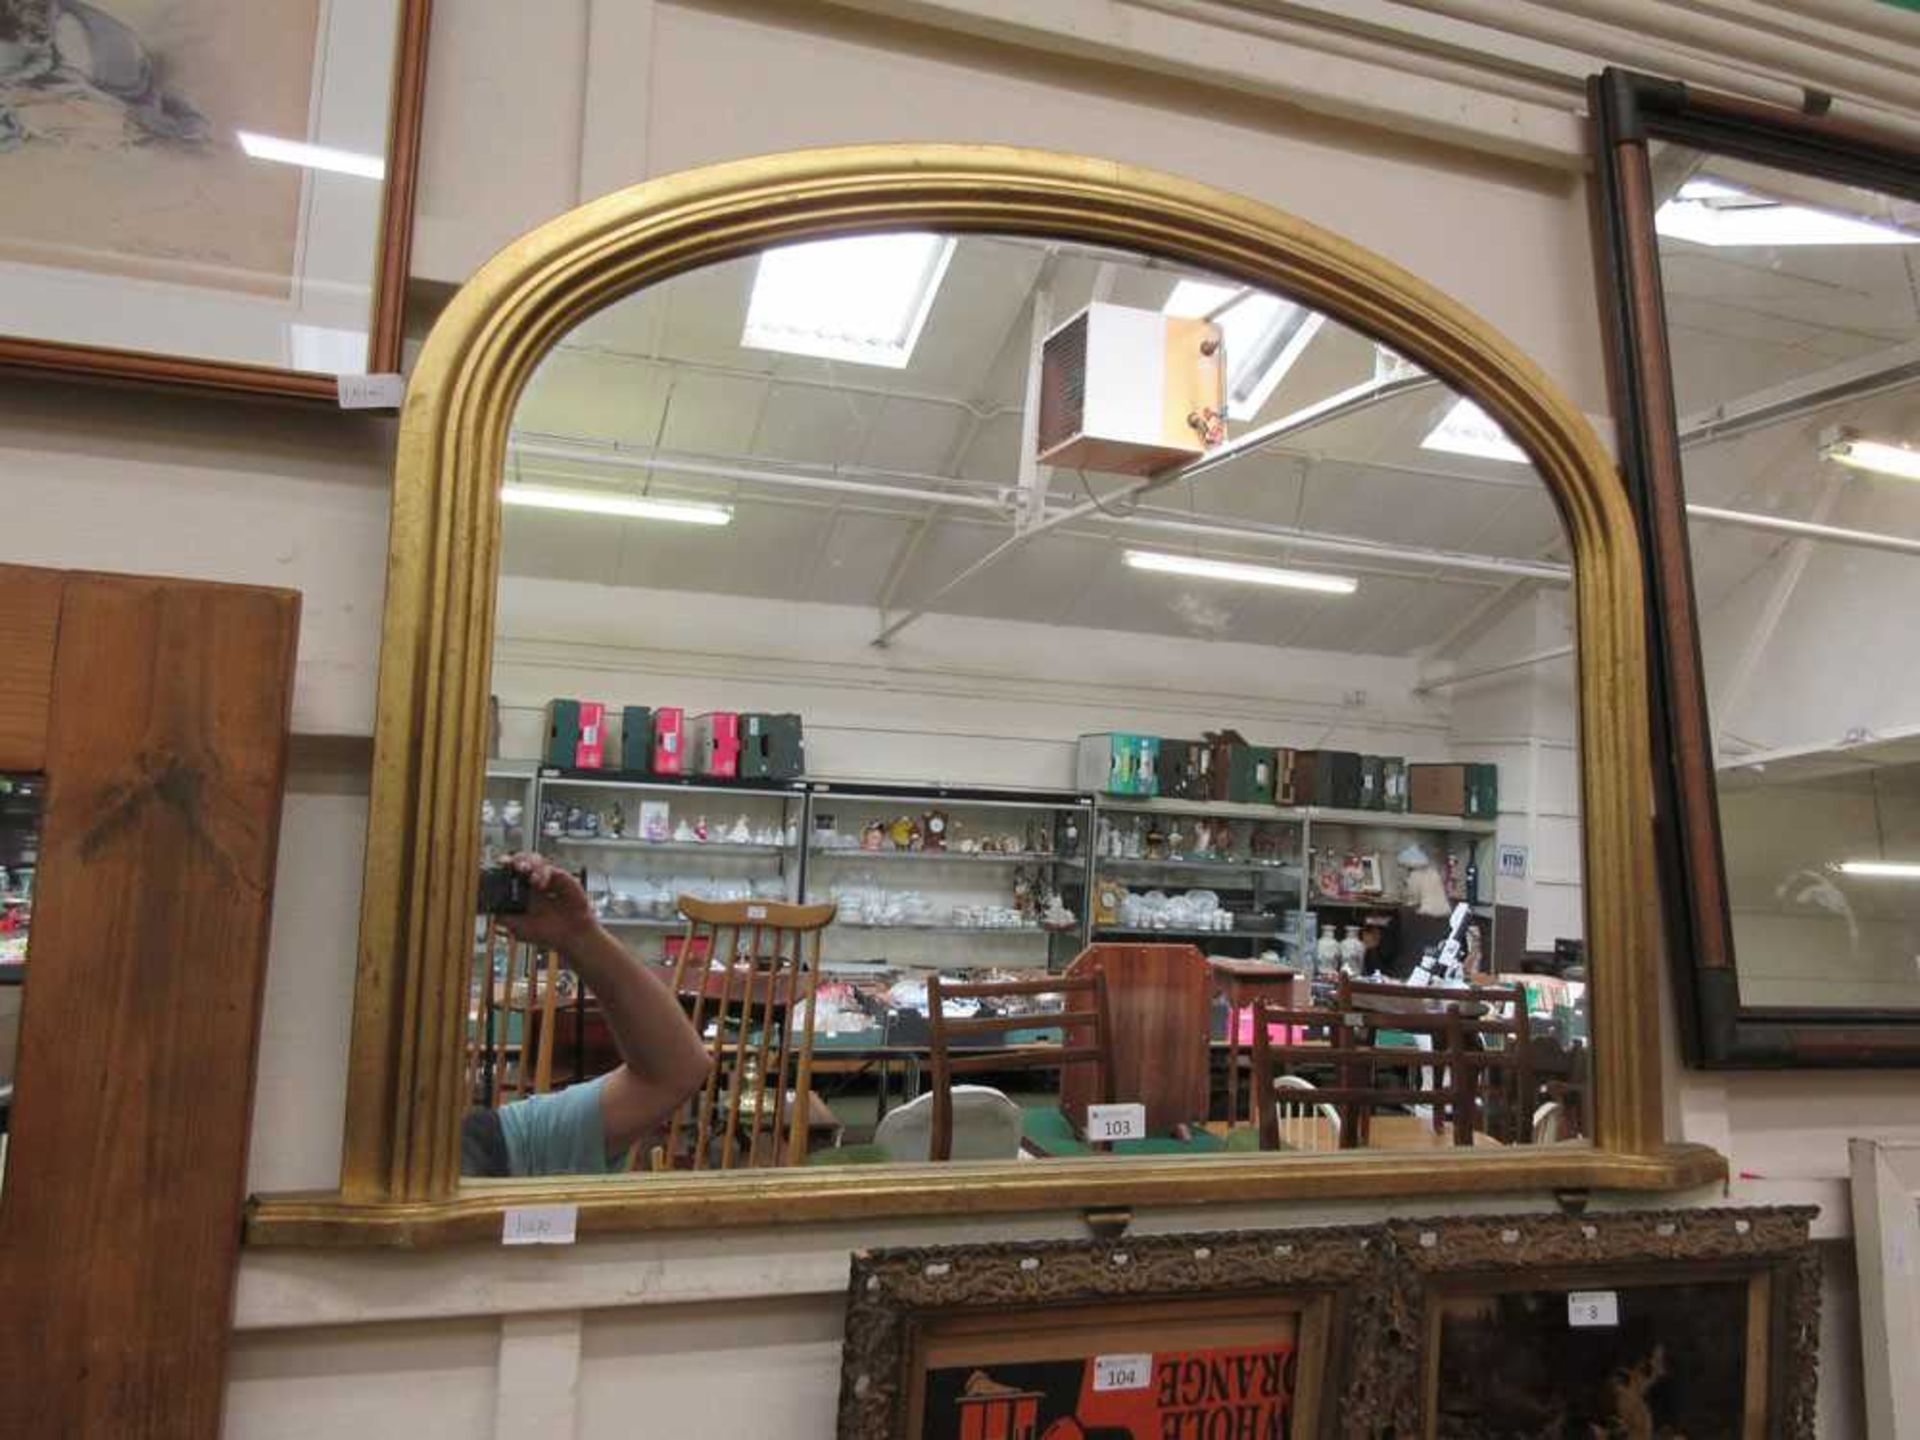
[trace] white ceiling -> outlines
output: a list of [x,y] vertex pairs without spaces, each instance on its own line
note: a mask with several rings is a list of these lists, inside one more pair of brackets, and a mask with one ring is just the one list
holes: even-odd
[[[518,434],[617,444],[645,455],[752,469],[849,476],[874,484],[990,496],[1016,483],[1032,299],[1043,279],[1057,324],[1089,301],[1102,258],[1010,239],[962,238],[909,366],[896,371],[745,349],[739,344],[755,262],[746,259],[683,276],[613,306],[576,331],[544,363],[515,417]],[[1503,575],[1304,553],[1262,537],[1201,539],[1131,530],[1096,514],[1048,533],[937,600],[943,613],[1393,655],[1444,650],[1516,589]],[[525,478],[605,484],[732,503],[735,523],[721,530],[511,509],[503,565],[511,574],[870,607],[907,610],[1010,537],[1011,521],[895,495],[839,495],[743,479],[522,459]],[[1423,451],[1419,443],[1453,401],[1444,389],[1428,386],[1312,428],[1148,497],[1151,508],[1511,559],[1564,558],[1556,512],[1530,466]],[[1667,241],[1662,256],[1681,409],[1696,411],[1920,335],[1915,246],[1722,251]],[[1812,429],[1828,416],[1689,453],[1688,483],[1696,498],[1798,515],[1812,506]],[[1138,574],[1122,565],[1123,544],[1333,570],[1359,577],[1359,592],[1346,598]],[[1263,423],[1372,377],[1371,342],[1329,321],[1256,419]],[[1695,545],[1704,603],[1731,595],[1779,550],[1779,538],[1718,529]],[[1146,259],[1111,257],[1108,299],[1158,309],[1179,273]],[[1049,494],[1058,508],[1116,488],[1120,478],[1053,471]]]

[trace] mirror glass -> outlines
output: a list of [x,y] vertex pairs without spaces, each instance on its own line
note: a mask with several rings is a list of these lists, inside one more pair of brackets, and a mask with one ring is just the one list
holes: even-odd
[[509,876],[483,879],[468,1040],[468,1176],[845,1164],[1144,1157],[1586,1143],[1589,1090],[1570,552],[1553,502],[1526,456],[1476,407],[1372,340],[1288,300],[1152,257],[1042,239],[897,233],[796,245],[685,274],[601,311],[548,354],[515,415],[507,464],[494,660],[495,742],[480,824],[489,858],[542,852],[527,919]]
[[1906,597],[1920,599],[1920,204],[1667,143],[1653,151],[1660,258],[1677,399],[1692,561],[1741,1003],[1759,1007],[1920,1009],[1920,831],[1913,797],[1920,738],[1920,686]]
[[4,1185],[7,1143],[26,974],[41,813],[44,801],[44,779],[37,775],[0,772],[0,1185]]

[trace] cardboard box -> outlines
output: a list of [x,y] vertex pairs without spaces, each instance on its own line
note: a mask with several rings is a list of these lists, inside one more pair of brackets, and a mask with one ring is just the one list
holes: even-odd
[[1293,806],[1299,803],[1297,796],[1297,772],[1299,751],[1284,747],[1276,750],[1274,803],[1283,806]]
[[679,776],[687,772],[685,722],[684,711],[679,707],[662,707],[655,710],[653,716],[653,736],[651,772],[658,776]]
[[694,717],[689,731],[694,773],[714,778],[731,779],[738,777],[741,751],[740,716],[735,712],[708,712]]
[[619,757],[621,771],[642,774],[649,773],[651,769],[653,742],[653,712],[650,707],[626,706],[622,711]]
[[1160,796],[1198,801],[1210,798],[1211,751],[1204,741],[1161,737],[1159,741],[1157,769]]
[[1465,814],[1471,818],[1492,820],[1497,818],[1499,812],[1498,789],[1498,766],[1489,762],[1466,765],[1466,795]]
[[1296,803],[1333,808],[1360,809],[1363,758],[1355,752],[1317,750],[1300,752],[1296,762]]
[[605,704],[574,699],[554,699],[546,706],[547,736],[543,754],[544,763],[567,769],[598,769],[604,767]]
[[1158,794],[1159,741],[1157,737],[1117,732],[1104,732],[1079,736],[1075,781],[1080,789],[1115,795],[1153,796]]
[[1237,803],[1270,803],[1274,792],[1277,752],[1271,747],[1250,745],[1235,731],[1223,731],[1207,736],[1211,754],[1210,799]]
[[804,743],[801,717],[796,714],[747,713],[740,716],[742,735],[739,773],[742,778],[780,780],[796,778],[804,773]]
[[1408,766],[1408,783],[1411,811],[1421,814],[1463,817],[1467,812],[1467,768],[1464,764],[1416,764]]

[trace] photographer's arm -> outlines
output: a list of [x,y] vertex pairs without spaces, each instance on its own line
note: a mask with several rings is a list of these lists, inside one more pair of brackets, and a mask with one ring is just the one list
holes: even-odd
[[606,1077],[601,1087],[601,1114],[608,1153],[615,1153],[648,1135],[705,1082],[711,1065],[705,1048],[673,993],[597,923],[588,897],[572,875],[535,855],[522,854],[511,862],[529,878],[532,895],[527,913],[501,919],[518,938],[554,948],[596,996],[624,1064]]

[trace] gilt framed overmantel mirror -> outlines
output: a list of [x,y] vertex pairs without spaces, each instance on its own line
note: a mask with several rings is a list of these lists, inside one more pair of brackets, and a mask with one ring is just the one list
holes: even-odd
[[[582,1231],[1424,1193],[1676,1189],[1722,1176],[1721,1157],[1663,1134],[1641,556],[1624,492],[1588,422],[1491,327],[1389,263],[1286,215],[1211,187],[1093,159],[991,147],[895,145],[773,155],[664,178],[580,208],[514,244],[453,297],[424,346],[402,414],[345,1157],[339,1193],[255,1197],[255,1243],[494,1241],[531,1206],[564,1205]],[[537,849],[531,901],[497,877],[476,914],[480,865]]]
[[1690,1058],[1706,1066],[1920,1065],[1920,822],[1915,807],[1916,700],[1910,603],[1920,579],[1920,150],[1838,117],[1788,112],[1625,72],[1610,72],[1593,86],[1623,460],[1642,533],[1651,595],[1655,740],[1669,939]]

